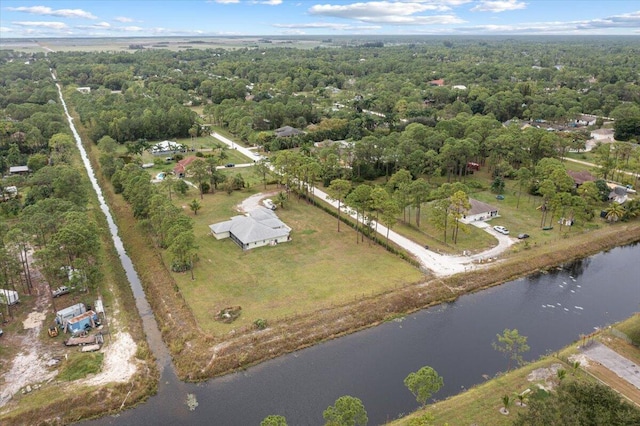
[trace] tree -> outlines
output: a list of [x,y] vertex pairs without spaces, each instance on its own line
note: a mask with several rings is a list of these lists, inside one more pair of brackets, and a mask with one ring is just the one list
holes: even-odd
[[410,183],[409,189],[409,194],[411,199],[411,203],[416,209],[416,226],[420,229],[421,211],[421,206],[426,200],[430,193],[430,188],[428,183],[424,179],[420,178]]
[[175,181],[174,189],[179,193],[182,195],[185,195],[189,188],[188,184],[186,184],[182,179]]
[[194,199],[193,201],[189,203],[189,207],[194,213],[194,215],[197,215],[198,210],[200,210],[202,206],[200,202],[198,200]]
[[507,370],[509,371],[511,367],[511,362],[514,361],[519,365],[523,363],[522,354],[531,348],[527,345],[527,337],[519,334],[517,329],[505,329],[502,335],[496,335],[498,341],[492,343],[493,348],[503,353],[508,357],[508,365]]
[[206,161],[198,158],[188,165],[186,172],[189,177],[193,178],[198,187],[200,191],[200,196],[202,200],[203,198],[204,188],[203,184],[209,182],[210,178],[210,169]]
[[278,415],[270,415],[261,421],[260,426],[287,426],[286,418],[284,416]]
[[439,391],[442,387],[444,383],[442,379],[432,367],[426,366],[415,372],[410,373],[404,380],[405,385],[413,394],[418,402],[424,407],[433,394]]
[[371,197],[371,186],[364,184],[360,184],[347,196],[346,200],[348,204],[356,209],[356,243],[357,241],[357,234],[360,222],[360,216],[363,225],[362,228],[362,238],[364,238],[364,224],[366,221],[366,217],[367,209],[370,203]]
[[345,198],[349,192],[351,188],[351,184],[349,181],[342,179],[334,179],[330,184],[330,185],[327,189],[328,194],[331,199],[338,201],[338,232],[340,232],[341,210],[341,203],[343,203]]
[[616,222],[622,218],[625,214],[625,209],[622,205],[615,202],[612,202],[605,210],[605,217],[608,222]]
[[271,169],[266,159],[261,159],[255,163],[253,170],[256,175],[261,178],[265,189],[267,188],[267,178],[271,171]]
[[527,411],[520,412],[513,424],[517,426],[556,426],[575,425],[588,426],[611,425],[635,425],[640,424],[640,411],[634,406],[623,401],[617,393],[610,388],[601,384],[585,382],[564,380],[558,385],[555,391],[544,397],[530,397]]
[[457,240],[460,220],[464,215],[471,207],[468,195],[463,191],[456,191],[450,198],[450,210],[454,220],[455,224],[453,239],[454,237],[454,243],[457,243]]
[[193,258],[197,249],[193,232],[182,232],[173,239],[171,245],[167,248],[172,257],[171,269],[175,272],[181,272],[193,269]]
[[326,421],[325,426],[365,426],[368,422],[368,417],[365,409],[360,399],[350,396],[343,396],[338,398],[333,406],[329,406],[323,413],[323,417]]
[[518,183],[518,194],[516,207],[518,210],[519,206],[520,198],[523,188],[528,185],[532,178],[532,174],[530,170],[526,167],[522,167],[516,172],[516,176]]

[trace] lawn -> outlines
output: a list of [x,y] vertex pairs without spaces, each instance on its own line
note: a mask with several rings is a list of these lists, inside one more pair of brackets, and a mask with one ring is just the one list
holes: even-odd
[[[356,244],[356,232],[343,225],[337,233],[337,219],[305,202],[292,198],[284,209],[278,208],[277,215],[292,228],[292,241],[272,247],[263,247],[243,252],[231,239],[217,240],[210,235],[208,225],[228,219],[237,213],[233,208],[244,199],[262,188],[257,186],[243,192],[207,194],[202,202],[203,207],[196,216],[188,212],[194,219],[199,258],[192,282],[190,274],[175,274],[176,281],[199,324],[206,332],[226,333],[236,327],[248,325],[259,318],[271,321],[350,302],[358,298],[387,291],[422,279],[423,275],[415,268],[379,247],[367,241]],[[242,315],[231,326],[214,321],[214,314],[224,307],[237,305],[242,306]],[[198,194],[191,190],[185,197],[174,200],[183,207]]]

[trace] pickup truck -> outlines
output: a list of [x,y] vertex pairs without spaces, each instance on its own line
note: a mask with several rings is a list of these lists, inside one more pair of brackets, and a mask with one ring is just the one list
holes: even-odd
[[67,294],[70,292],[70,288],[66,286],[61,286],[52,291],[52,294],[54,298],[62,295]]

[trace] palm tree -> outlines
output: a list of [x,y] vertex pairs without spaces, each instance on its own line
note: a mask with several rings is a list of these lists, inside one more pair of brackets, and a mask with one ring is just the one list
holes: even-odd
[[625,215],[625,208],[620,204],[613,202],[605,210],[606,215],[605,217],[608,222],[616,222],[620,219]]
[[194,215],[197,215],[197,211],[201,209],[202,205],[201,204],[198,200],[194,199],[190,204],[189,202],[189,207],[194,213]]

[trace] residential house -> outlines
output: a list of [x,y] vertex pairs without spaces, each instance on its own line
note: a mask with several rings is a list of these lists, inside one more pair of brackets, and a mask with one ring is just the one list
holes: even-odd
[[574,123],[579,126],[591,126],[596,124],[597,117],[595,115],[585,114],[580,114],[574,121]]
[[441,87],[445,85],[445,83],[443,79],[439,79],[435,80],[432,80],[427,83],[431,86],[434,86]]
[[184,178],[186,173],[186,169],[193,161],[197,159],[197,157],[193,156],[192,157],[188,157],[182,160],[180,160],[174,168],[173,171],[176,177],[180,178]]
[[471,207],[466,213],[460,221],[466,224],[476,221],[486,221],[498,216],[498,208],[489,204],[470,198],[469,201]]
[[209,226],[212,234],[216,239],[230,238],[244,250],[247,250],[267,245],[273,245],[291,240],[290,235],[291,228],[281,221],[273,211],[261,206],[259,206],[244,215],[233,216],[230,220],[213,224]]
[[614,140],[614,129],[606,129],[602,128],[604,129],[599,129],[591,131],[590,136],[593,139],[597,141],[606,142],[613,142]]
[[607,185],[611,190],[608,198],[610,202],[614,202],[618,204],[624,204],[628,199],[628,190],[626,187],[618,185],[614,183],[609,183],[608,181]]
[[21,166],[11,166],[9,169],[9,173],[12,175],[25,175],[29,173],[30,171],[27,165],[23,165]]
[[275,130],[275,136],[279,138],[282,137],[290,137],[295,136],[300,134],[304,134],[304,132],[298,129],[294,128],[290,126],[285,126]]
[[587,171],[577,171],[567,170],[567,174],[574,180],[575,187],[576,189],[586,182],[591,182],[597,180],[592,174]]

